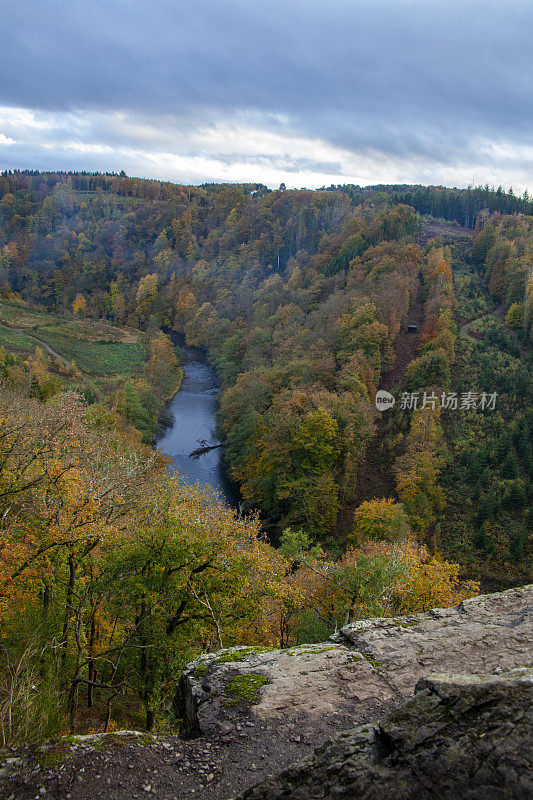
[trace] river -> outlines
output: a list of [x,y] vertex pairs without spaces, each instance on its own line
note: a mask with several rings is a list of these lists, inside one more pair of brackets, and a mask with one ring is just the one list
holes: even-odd
[[188,455],[204,443],[210,445],[219,443],[216,434],[216,415],[218,404],[219,381],[213,368],[208,364],[202,351],[185,345],[180,342],[181,360],[184,376],[180,389],[167,406],[167,410],[173,419],[173,424],[165,430],[156,443],[156,447],[161,447],[172,460],[172,467],[176,470],[190,483],[207,484],[218,492],[228,505],[238,505],[238,494],[228,479],[223,466],[221,448],[214,449],[195,458]]

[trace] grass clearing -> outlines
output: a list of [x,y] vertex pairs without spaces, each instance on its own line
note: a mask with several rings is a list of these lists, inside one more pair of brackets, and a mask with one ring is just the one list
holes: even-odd
[[81,339],[76,339],[54,332],[49,332],[41,338],[68,361],[75,361],[77,366],[84,372],[95,375],[113,375],[122,374],[130,377],[141,367],[146,358],[145,351],[140,343],[127,344],[122,342],[85,341]]
[[18,354],[26,354],[33,353],[35,350],[36,344],[34,340],[22,333],[18,333],[8,327],[0,324],[0,346],[4,346],[6,350],[14,352]]
[[[39,344],[35,339],[41,340],[67,361],[74,361],[83,372],[95,376],[121,376],[130,377],[139,371],[146,359],[146,352],[141,342],[142,332],[131,329],[122,329],[103,321],[77,320],[29,308],[19,302],[0,301],[0,343],[10,350],[20,353],[32,353]],[[15,328],[23,332],[17,333]]]

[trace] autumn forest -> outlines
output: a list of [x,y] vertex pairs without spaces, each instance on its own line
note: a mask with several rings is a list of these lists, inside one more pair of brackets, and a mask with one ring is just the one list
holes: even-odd
[[[201,653],[239,644],[276,648],[324,640],[348,620],[446,607],[473,595],[523,584],[530,578],[533,517],[533,413],[531,405],[533,318],[533,200],[501,189],[410,186],[333,186],[319,190],[271,190],[261,184],[209,184],[193,186],[129,178],[123,174],[4,172],[0,182],[0,743],[9,745],[68,731],[111,730],[118,727],[176,730],[171,689],[185,664]],[[239,494],[238,508],[230,508],[206,486],[188,484],[153,442],[169,423],[167,403],[182,383],[179,340],[202,350],[221,381],[217,421],[226,472]],[[385,410],[375,406],[379,389],[393,398]]]

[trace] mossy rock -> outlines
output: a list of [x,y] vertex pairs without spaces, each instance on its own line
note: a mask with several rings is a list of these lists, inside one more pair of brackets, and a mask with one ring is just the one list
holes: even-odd
[[235,705],[240,704],[253,705],[259,703],[259,692],[260,688],[269,682],[265,675],[258,673],[248,673],[244,675],[236,675],[230,678],[226,681],[224,690],[227,697],[226,705]]
[[288,648],[283,653],[291,657],[300,655],[311,654],[319,654],[337,649],[337,645],[326,645],[321,647],[304,645]]
[[356,672],[358,669],[358,664],[362,662],[367,660],[363,656],[355,655],[350,655],[348,660],[344,667],[346,670]]
[[217,657],[212,663],[216,664],[236,662],[244,660],[248,656],[274,651],[277,648],[269,647],[255,647],[252,646],[240,648],[228,654]]
[[363,653],[364,658],[378,671],[382,668],[382,666],[381,662],[372,656],[371,656],[367,654]]
[[404,628],[410,628],[418,626],[421,622],[419,620],[411,622],[407,622],[397,619],[393,619],[394,623],[398,626]]
[[196,665],[192,670],[194,677],[200,678],[205,676],[212,668],[221,664],[239,662],[252,655],[258,655],[262,653],[274,651],[277,648],[269,647],[263,647],[247,646],[236,648],[231,651],[226,652],[215,658],[208,656],[200,656]]
[[35,760],[42,769],[47,770],[53,769],[63,763],[70,753],[70,748],[67,742],[59,741],[46,746],[39,747],[35,752]]

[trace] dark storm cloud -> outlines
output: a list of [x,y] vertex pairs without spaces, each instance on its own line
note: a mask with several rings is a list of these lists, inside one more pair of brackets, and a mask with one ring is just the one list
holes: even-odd
[[[257,114],[269,131],[318,138],[357,153],[378,153],[393,159],[423,158],[446,165],[475,156],[474,140],[485,139],[531,146],[533,104],[531,38],[533,27],[533,2],[527,0],[510,3],[470,0],[283,0],[90,0],[23,0],[3,2],[3,40],[0,55],[0,104],[53,111],[127,112],[155,122],[160,117],[171,118],[180,133],[240,113]],[[115,137],[110,127],[107,142]],[[97,132],[85,131],[89,140]]]

